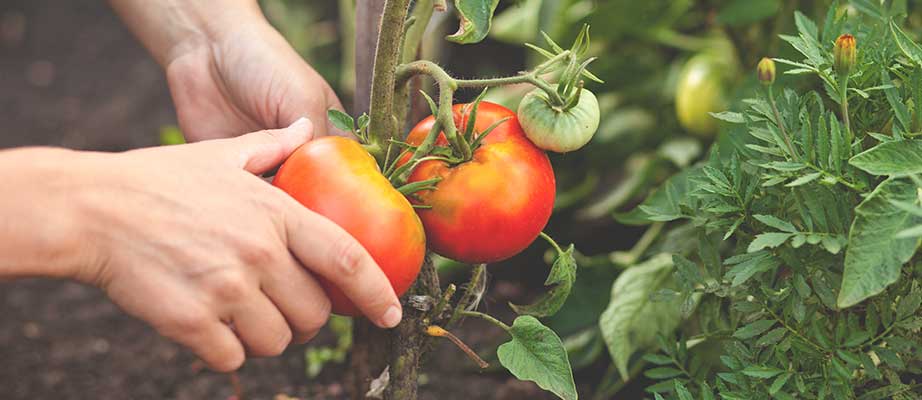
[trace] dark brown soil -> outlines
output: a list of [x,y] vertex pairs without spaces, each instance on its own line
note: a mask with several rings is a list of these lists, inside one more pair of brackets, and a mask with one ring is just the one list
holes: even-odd
[[[63,146],[78,149],[115,151],[157,144],[157,132],[162,125],[176,123],[163,74],[101,0],[6,0],[0,3],[0,119],[3,123],[0,148],[33,145]],[[97,290],[73,283],[42,280],[22,280],[0,283],[0,399],[227,399],[233,392],[227,376],[205,370],[188,351],[160,337],[146,325],[123,314]],[[515,381],[505,372],[489,373],[472,372],[464,355],[445,341],[437,346],[421,387],[422,399],[550,399],[532,383]],[[279,392],[307,399],[344,399],[344,367],[330,367],[315,380],[308,380],[304,373],[304,346],[293,346],[280,358],[248,360],[240,375],[250,399],[270,399]],[[476,348],[488,348],[500,340],[495,329],[472,320],[458,334]],[[325,332],[313,344],[332,342],[331,334]],[[490,302],[501,306],[507,300],[501,294]],[[523,290],[514,288],[513,295]]]

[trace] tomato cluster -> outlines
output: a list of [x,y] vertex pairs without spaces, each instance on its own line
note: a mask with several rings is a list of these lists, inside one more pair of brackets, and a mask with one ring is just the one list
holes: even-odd
[[[318,138],[298,148],[281,167],[273,182],[306,207],[330,219],[355,237],[368,251],[388,277],[397,294],[402,295],[416,279],[425,256],[426,246],[440,255],[466,263],[488,263],[507,259],[522,251],[534,241],[549,220],[555,199],[555,175],[545,151],[529,139],[515,112],[496,104],[481,101],[477,106],[471,139],[476,145],[469,160],[451,160],[440,158],[426,159],[413,166],[406,183],[432,182],[434,186],[403,196],[382,173],[374,158],[357,142],[337,137]],[[554,150],[579,148],[588,141],[598,124],[598,108],[593,95],[586,91],[590,97],[565,113],[544,109],[536,103],[519,112]],[[358,311],[339,289],[322,280],[336,314],[356,315]],[[419,146],[425,139],[436,120],[431,116],[416,124],[405,141],[412,146]],[[454,123],[459,127],[469,126],[473,105],[459,104],[453,107]],[[444,134],[440,132],[434,147],[448,148],[449,144]],[[411,159],[407,152],[397,163],[403,165]],[[558,143],[553,140],[556,133],[561,139]]]

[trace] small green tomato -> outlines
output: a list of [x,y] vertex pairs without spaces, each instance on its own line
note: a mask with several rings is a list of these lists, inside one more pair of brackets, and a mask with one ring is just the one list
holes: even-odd
[[722,111],[726,108],[724,74],[718,61],[708,54],[700,54],[691,58],[684,66],[680,74],[676,91],[675,103],[677,116],[680,123],[685,129],[701,137],[707,138],[713,137],[717,130],[717,121],[708,113]]
[[576,105],[567,110],[552,105],[546,92],[541,89],[536,89],[525,95],[519,106],[517,114],[520,123],[526,135],[535,145],[545,150],[564,153],[579,149],[589,142],[598,128],[600,120],[600,113],[599,106],[596,96],[589,90],[581,89]]

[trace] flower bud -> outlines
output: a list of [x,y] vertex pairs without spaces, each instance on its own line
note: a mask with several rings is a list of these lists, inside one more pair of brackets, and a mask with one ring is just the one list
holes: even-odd
[[764,85],[770,85],[774,83],[776,76],[776,69],[774,61],[771,58],[763,57],[760,61],[757,66],[757,75],[760,82]]
[[834,70],[841,75],[847,75],[851,73],[856,63],[857,52],[856,47],[856,39],[850,34],[843,34],[836,39],[834,51]]

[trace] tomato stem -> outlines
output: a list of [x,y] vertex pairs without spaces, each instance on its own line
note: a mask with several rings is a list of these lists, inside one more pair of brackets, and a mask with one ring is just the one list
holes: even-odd
[[448,323],[448,327],[454,325],[460,318],[463,312],[475,309],[480,300],[482,294],[485,288],[485,284],[486,264],[478,264],[474,266],[470,280],[465,286],[465,291],[458,303]]
[[[392,112],[395,83],[395,70],[400,57],[400,49],[410,0],[386,0],[377,43],[371,90],[369,134],[372,144],[377,144],[381,149],[385,149],[381,144],[394,135],[397,126],[391,126],[393,122],[393,116]],[[382,154],[378,153],[379,162],[383,161]]]

